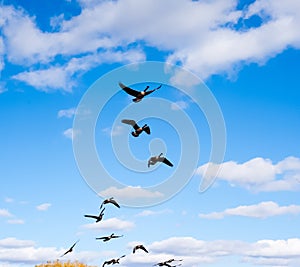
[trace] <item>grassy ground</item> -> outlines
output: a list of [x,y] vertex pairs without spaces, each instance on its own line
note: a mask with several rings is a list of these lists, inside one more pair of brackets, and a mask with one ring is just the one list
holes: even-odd
[[61,262],[59,260],[52,262],[48,262],[44,264],[35,265],[35,267],[97,267],[95,266],[90,266],[76,261],[74,262],[69,262],[71,261],[65,262]]

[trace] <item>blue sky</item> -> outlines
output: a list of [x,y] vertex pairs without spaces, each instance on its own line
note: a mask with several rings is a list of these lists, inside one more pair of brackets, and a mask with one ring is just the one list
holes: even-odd
[[[299,69],[300,65],[300,5],[298,1],[261,0],[251,1],[218,0],[208,1],[135,1],[131,0],[111,1],[77,0],[49,1],[2,0],[0,8],[0,119],[1,123],[0,156],[1,189],[0,194],[0,267],[32,266],[56,259],[78,239],[75,250],[60,260],[77,260],[100,267],[105,260],[127,254],[120,262],[120,266],[148,266],[172,258],[183,259],[182,266],[234,267],[263,266],[300,266],[300,239],[299,235],[300,211],[300,154],[299,150],[300,112]],[[226,128],[226,149],[220,170],[212,186],[200,194],[199,186],[209,162],[212,143],[209,121],[190,96],[201,97],[200,91],[192,90],[186,95],[179,90],[181,86],[193,85],[193,79],[174,75],[173,81],[182,82],[176,86],[170,82],[139,103],[132,103],[131,98],[118,88],[117,83],[99,91],[94,103],[102,102],[105,94],[114,96],[106,103],[95,125],[95,146],[100,160],[110,174],[124,184],[125,188],[106,188],[100,192],[88,185],[89,177],[84,177],[74,154],[74,145],[80,138],[80,133],[73,129],[73,122],[91,114],[76,111],[85,95],[106,75],[113,75],[129,63],[142,64],[145,60],[171,64],[197,76],[214,97],[220,107]],[[183,177],[189,181],[178,193],[168,199],[161,198],[162,192],[149,190],[149,186],[160,184],[182,168],[182,149],[179,144],[187,142],[185,129],[176,126],[176,121],[170,123],[165,119],[169,111],[174,119],[185,113],[194,126],[199,137],[200,155],[192,177]],[[136,113],[140,124],[147,123],[151,126],[151,135],[143,134],[135,140],[130,134],[131,128],[117,120],[128,108],[137,109],[152,103],[158,103],[149,113],[161,110],[166,100],[169,109],[158,116],[148,118]],[[124,140],[129,143],[130,152],[145,166],[142,173],[124,167],[121,161],[125,146],[113,148],[113,143]],[[104,195],[113,196],[122,204],[120,210],[107,204],[103,221],[96,224],[82,215],[97,214]],[[161,165],[147,169],[147,160],[152,154],[164,149],[175,168]],[[113,233],[125,235],[121,238],[104,244],[94,238]],[[133,255],[132,247],[141,242],[150,250],[147,255],[140,251]],[[142,198],[160,204],[132,207],[127,203],[141,203]],[[157,84],[144,82],[131,85],[140,90],[149,83],[152,89]],[[130,66],[128,71],[138,71]],[[122,82],[130,82],[129,77]],[[96,181],[101,185],[101,178]]]

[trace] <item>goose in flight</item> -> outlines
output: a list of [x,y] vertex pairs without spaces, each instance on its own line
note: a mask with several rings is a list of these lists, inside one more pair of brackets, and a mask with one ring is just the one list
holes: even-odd
[[163,266],[172,267],[181,266],[181,264],[175,265],[173,265],[169,264],[173,261],[174,261],[174,259],[172,260],[170,262],[170,260],[158,263],[153,265],[154,266]]
[[84,217],[92,218],[96,220],[96,223],[102,220],[104,213],[105,208],[103,208],[98,216],[96,215],[84,215]]
[[119,238],[124,236],[122,235],[118,236],[113,233],[111,235],[107,236],[99,237],[95,239],[98,240],[103,240],[103,242],[106,242],[114,238]]
[[141,101],[146,95],[148,95],[161,88],[162,85],[161,85],[154,89],[148,91],[149,87],[148,85],[143,91],[138,91],[124,85],[123,83],[119,82],[119,86],[128,94],[135,97],[132,101],[136,103]]
[[78,239],[64,254],[59,257],[62,257],[69,253],[73,251],[73,249],[75,246],[79,241]]
[[147,254],[148,252],[148,251],[141,243],[140,245],[136,245],[133,249],[133,253],[134,253],[139,249],[140,249],[146,252]]
[[120,208],[120,206],[117,202],[113,197],[112,197],[105,199],[102,203],[100,207],[100,210],[103,206],[104,205],[110,203],[114,205],[119,208]]
[[127,255],[124,255],[116,259],[112,259],[104,262],[102,266],[103,267],[107,264],[108,265],[113,264],[111,265],[118,264],[119,264],[119,260]]
[[140,127],[134,120],[124,119],[123,118],[122,123],[124,123],[130,125],[134,128],[134,131],[131,132],[132,136],[137,137],[144,131],[149,135],[150,133],[150,128],[146,123],[144,126]]
[[160,153],[158,156],[154,156],[149,159],[148,162],[148,167],[150,167],[150,165],[154,165],[158,162],[162,162],[171,167],[173,167],[173,165],[167,158],[162,156],[163,154],[164,153]]

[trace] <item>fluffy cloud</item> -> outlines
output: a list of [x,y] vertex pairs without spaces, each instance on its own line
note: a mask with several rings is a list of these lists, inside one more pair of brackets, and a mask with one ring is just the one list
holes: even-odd
[[[238,185],[254,191],[280,191],[284,190],[291,191],[300,189],[300,185],[298,180],[300,177],[300,159],[295,157],[288,157],[274,165],[270,159],[255,158],[243,163],[239,163],[232,161],[225,162],[220,165],[220,170],[217,176],[218,179],[226,181],[233,185]],[[196,173],[202,176],[207,167],[206,163],[197,169]]]
[[276,203],[272,201],[267,201],[269,202],[262,202],[258,204],[253,205],[249,205],[239,206],[235,208],[233,208],[227,209],[221,212],[215,212],[207,214],[200,214],[198,215],[202,218],[213,219],[220,219],[225,217],[226,216],[239,216],[259,218],[263,218],[280,215],[289,214],[299,214],[300,212],[300,206],[298,205],[280,206]]
[[146,217],[151,216],[164,214],[168,214],[172,213],[172,210],[168,209],[163,210],[156,211],[150,210],[145,210],[137,214],[136,216],[141,217]]
[[185,109],[189,106],[187,102],[183,101],[176,101],[178,102],[173,102],[171,105],[171,109],[174,110],[176,110]]
[[[240,10],[237,9],[238,0],[195,1],[181,0],[175,3],[171,0],[162,1],[156,0],[146,0],[142,2],[137,2],[132,0],[116,1],[79,0],[82,9],[80,14],[67,20],[60,15],[49,20],[55,22],[56,30],[43,31],[38,27],[34,17],[29,16],[26,11],[8,6],[4,6],[0,8],[1,17],[0,26],[2,30],[3,36],[0,40],[0,70],[4,67],[3,54],[10,63],[32,67],[29,71],[16,74],[14,78],[27,83],[41,90],[60,89],[68,91],[75,85],[72,78],[101,64],[116,62],[123,63],[140,61],[146,59],[143,49],[144,43],[168,54],[167,61],[171,63],[180,63],[204,79],[214,74],[226,73],[231,74],[242,64],[254,62],[261,64],[280,53],[288,47],[300,48],[300,34],[297,26],[300,22],[299,5],[298,1],[258,0]],[[261,23],[256,25],[249,23],[253,17],[260,17]],[[63,63],[55,60],[58,55],[63,57]],[[43,68],[37,69],[41,63]]]
[[[31,266],[45,262],[50,261],[48,260],[54,261],[68,249],[68,248],[43,247],[37,247],[34,241],[28,240],[20,240],[13,237],[8,237],[10,238],[0,239],[0,265],[9,267],[16,266]],[[78,252],[74,251],[74,252],[66,256],[66,259],[74,261],[75,260],[82,262],[91,262],[99,259],[102,253],[90,251],[84,251]]]
[[[122,265],[130,267],[145,267],[173,258],[177,260],[183,260],[184,266],[196,267],[200,264],[219,263],[228,266],[232,265],[232,256],[236,258],[239,266],[254,264],[261,266],[298,267],[300,260],[300,239],[294,238],[283,240],[259,240],[253,243],[236,240],[215,240],[209,241],[201,240],[191,237],[173,237],[159,241],[156,241],[151,244],[145,244],[150,252],[146,257],[143,253],[129,254],[122,260]],[[0,262],[1,266],[14,266],[14,264],[23,264],[30,266],[48,261],[50,259],[56,260],[58,256],[65,252],[68,247],[63,248],[45,247],[37,247],[34,241],[28,240],[21,240],[11,237],[0,240]],[[65,259],[72,260],[76,260],[83,262],[90,263],[104,256],[106,257],[116,255],[116,252],[104,252],[82,251],[77,250],[72,253],[67,255]],[[133,241],[127,246],[132,248]],[[176,261],[172,263],[182,263]]]
[[122,126],[118,126],[118,125],[113,128],[113,129],[109,127],[102,129],[102,132],[106,134],[106,135],[110,137],[111,136],[118,136],[123,134],[125,130],[126,129]]
[[9,224],[23,224],[26,222],[24,220],[20,219],[11,219],[6,222]]
[[70,128],[66,129],[63,133],[63,134],[65,137],[73,140],[73,139],[81,132],[77,130],[73,130],[73,128]]
[[51,205],[50,203],[44,203],[39,205],[35,208],[40,211],[44,211],[48,210]]
[[83,228],[94,230],[107,230],[111,231],[122,230],[129,230],[135,227],[135,225],[133,222],[129,221],[121,220],[117,218],[112,218],[105,220],[101,221],[101,223],[93,223],[84,225]]
[[76,109],[75,108],[71,108],[69,109],[59,110],[58,115],[57,114],[58,118],[67,117],[65,118],[70,118],[74,116],[76,111]]
[[152,252],[146,257],[135,255],[134,256],[130,255],[124,259],[124,264],[127,266],[149,266],[159,262],[173,258],[178,260],[182,259],[185,266],[195,267],[204,264],[222,262],[222,264],[228,266],[232,265],[232,258],[229,262],[225,261],[228,256],[236,256],[239,258],[237,264],[240,266],[251,264],[257,264],[260,266],[285,266],[294,267],[298,266],[300,258],[299,254],[300,250],[299,249],[300,239],[274,240],[261,240],[251,243],[234,240],[222,240],[208,241],[200,240],[190,237],[173,237],[171,238],[154,242],[146,247]]
[[126,63],[139,61],[145,58],[141,52],[129,50],[125,52],[117,51],[111,51],[101,52],[94,54],[70,59],[67,63],[61,65],[49,67],[48,66],[44,69],[32,70],[19,73],[13,76],[12,78],[19,81],[24,82],[34,87],[38,90],[47,92],[55,90],[62,90],[67,92],[71,92],[73,87],[76,86],[75,78],[81,74],[86,72],[91,69],[103,63],[112,63],[117,62]]
[[0,216],[3,217],[12,217],[13,216],[8,210],[4,209],[0,209]]
[[108,197],[113,195],[117,198],[134,199],[156,198],[164,196],[163,195],[163,194],[157,191],[153,192],[138,186],[129,186],[124,188],[119,189],[115,187],[111,187],[105,190],[100,192],[100,195]]

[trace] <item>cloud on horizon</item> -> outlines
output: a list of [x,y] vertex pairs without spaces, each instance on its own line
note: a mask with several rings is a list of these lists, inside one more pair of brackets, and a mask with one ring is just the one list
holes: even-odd
[[[275,164],[271,160],[258,157],[243,163],[238,163],[234,161],[228,161],[220,164],[220,170],[216,178],[227,182],[233,186],[239,186],[255,192],[265,192],[288,191],[296,191],[300,190],[300,185],[299,181],[300,177],[300,158],[290,156]],[[202,176],[207,168],[208,164],[204,164],[196,169],[196,174]]]

